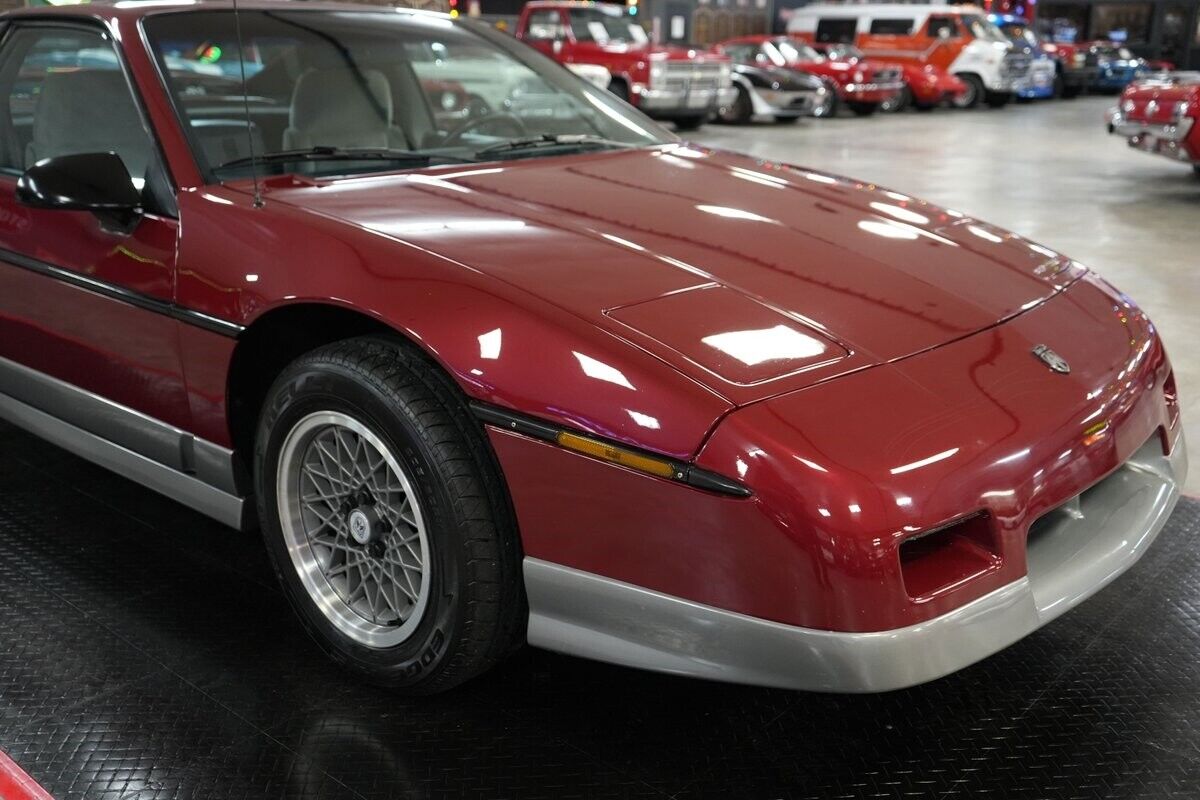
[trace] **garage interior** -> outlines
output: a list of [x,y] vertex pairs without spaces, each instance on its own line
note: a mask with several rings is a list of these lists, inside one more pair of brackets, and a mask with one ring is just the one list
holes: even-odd
[[[497,670],[445,696],[411,700],[361,684],[321,658],[289,612],[257,538],[234,532],[4,424],[0,473],[0,617],[6,645],[0,651],[0,747],[55,798],[527,798],[856,797],[1069,798],[1092,797],[1195,798],[1200,783],[1200,587],[1200,502],[1185,497],[1149,554],[1118,582],[1026,640],[962,672],[925,686],[878,696],[820,695],[715,684],[603,665],[526,648]],[[1200,442],[1200,365],[1194,256],[1200,249],[1197,184],[1190,173],[1130,151],[1105,133],[1101,117],[1111,98],[1089,98],[1003,112],[801,122],[799,127],[709,127],[694,137],[702,143],[856,176],[984,217],[1077,257],[1136,294],[1173,347],[1188,433]],[[1200,495],[1200,471],[1193,471],[1187,490]]]
[[[1119,579],[1061,618],[973,666],[921,686],[878,694],[826,694],[720,683],[631,669],[522,646],[494,669],[445,694],[413,698],[366,684],[323,656],[293,613],[258,534],[238,532],[0,420],[0,665],[0,753],[20,769],[0,767],[0,800],[217,800],[221,798],[386,799],[747,798],[751,800],[854,798],[1196,800],[1200,783],[1200,467],[1191,469],[1175,510],[1147,554]],[[1177,380],[1184,436],[1200,444],[1200,277],[1200,170],[1138,152],[1105,128],[1116,95],[1085,95],[988,109],[916,111],[705,127],[679,134],[692,144],[830,173],[977,217],[1076,259],[1130,294],[1166,342]],[[1194,0],[1124,4],[1055,0],[1055,15],[1089,25],[1122,4],[1146,24],[1130,46],[1137,54],[1200,67],[1200,20]],[[654,0],[645,7],[665,38],[703,43],[780,28],[786,2]]]

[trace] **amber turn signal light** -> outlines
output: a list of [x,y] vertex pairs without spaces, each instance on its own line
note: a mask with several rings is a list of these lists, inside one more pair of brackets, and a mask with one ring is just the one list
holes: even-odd
[[556,441],[560,446],[616,464],[665,478],[684,479],[684,472],[669,462],[646,456],[596,440],[564,431],[557,434]]
[[738,481],[684,462],[680,462],[637,451],[579,433],[572,432],[540,419],[473,400],[470,405],[475,416],[481,421],[494,427],[554,444],[562,448],[643,473],[688,485],[694,488],[741,498],[749,497],[753,493]]

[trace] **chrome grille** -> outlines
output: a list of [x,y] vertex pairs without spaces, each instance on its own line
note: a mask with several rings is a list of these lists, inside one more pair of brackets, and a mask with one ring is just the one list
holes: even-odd
[[1009,53],[1004,58],[1001,67],[1001,73],[1003,77],[1010,79],[1019,79],[1027,76],[1031,67],[1031,59],[1028,55],[1021,53]]
[[722,88],[722,75],[724,71],[720,63],[668,63],[665,70],[664,87],[670,90],[689,91],[715,91]]

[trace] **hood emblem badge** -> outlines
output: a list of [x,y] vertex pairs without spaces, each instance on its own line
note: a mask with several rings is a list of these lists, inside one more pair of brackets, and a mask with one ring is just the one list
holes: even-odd
[[1032,349],[1032,353],[1048,367],[1051,371],[1061,374],[1070,374],[1070,366],[1067,361],[1047,346],[1043,344],[1038,344]]

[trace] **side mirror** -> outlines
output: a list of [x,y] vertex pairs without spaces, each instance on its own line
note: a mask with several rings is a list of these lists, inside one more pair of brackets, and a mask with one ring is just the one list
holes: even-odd
[[127,226],[141,211],[141,197],[120,157],[111,152],[64,155],[39,160],[18,179],[16,194],[18,201],[28,206],[48,209],[92,211],[103,218],[108,218]]

